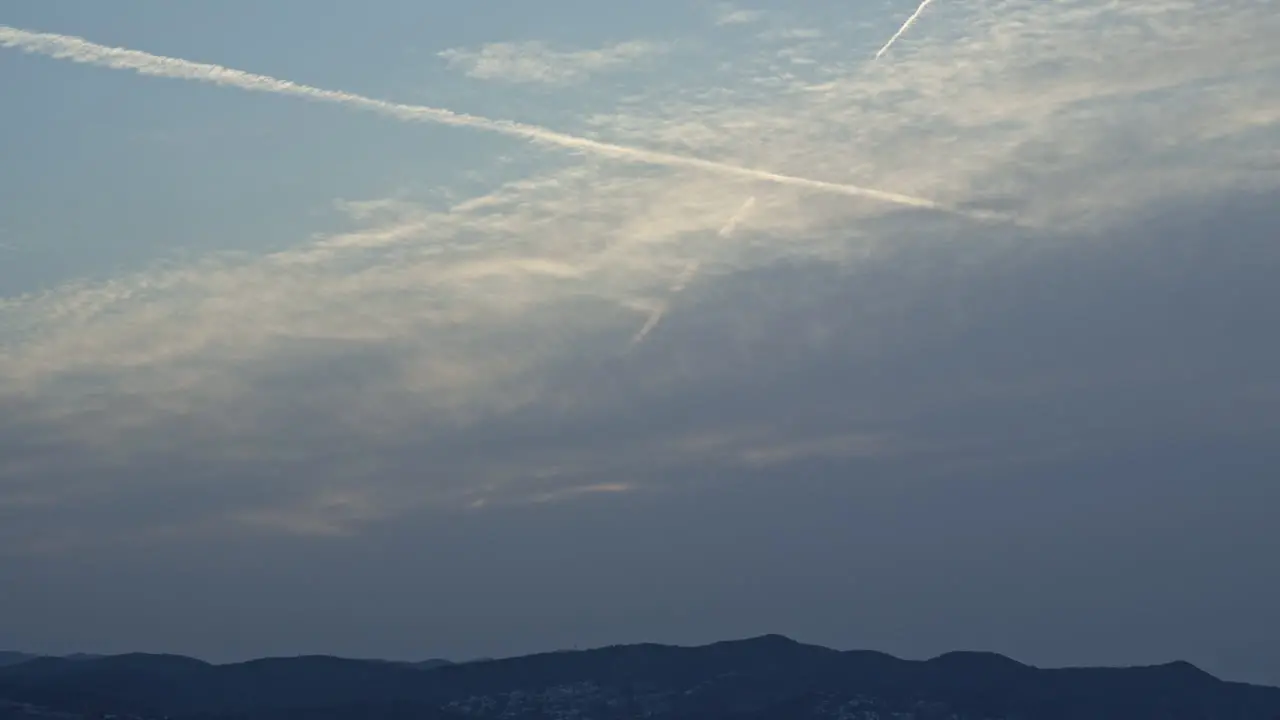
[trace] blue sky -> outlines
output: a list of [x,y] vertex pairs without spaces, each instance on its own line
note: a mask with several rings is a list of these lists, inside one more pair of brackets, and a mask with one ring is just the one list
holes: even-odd
[[0,494],[0,585],[0,645],[39,651],[165,650],[218,658],[309,652],[406,657],[491,655],[626,641],[691,642],[772,632],[916,657],[966,646],[1045,664],[1155,662],[1179,656],[1229,676],[1280,682],[1280,655],[1263,646],[1280,594],[1268,548],[1274,547],[1280,346],[1270,318],[1280,251],[1277,17],[1272,1],[935,0],[879,60],[873,56],[917,8],[912,2],[606,3],[69,2],[10,2],[0,15]]

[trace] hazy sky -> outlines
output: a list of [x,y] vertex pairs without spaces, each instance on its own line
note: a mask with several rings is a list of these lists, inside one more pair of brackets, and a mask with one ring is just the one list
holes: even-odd
[[1280,329],[1280,4],[1272,0],[936,0],[878,61],[873,56],[916,9],[915,1],[771,0],[739,5],[689,1],[9,0],[0,16],[0,648],[48,652],[168,651],[224,660],[271,654],[461,658],[633,641],[693,643],[775,632],[823,644],[921,657],[959,648],[996,650],[1033,664],[1124,664],[1186,659],[1228,677],[1280,683]]

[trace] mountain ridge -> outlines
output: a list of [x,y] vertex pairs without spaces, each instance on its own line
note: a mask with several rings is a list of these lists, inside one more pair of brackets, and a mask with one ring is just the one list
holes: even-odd
[[1122,670],[1144,668],[1162,668],[1202,674],[1214,679],[1228,682],[1186,660],[1181,659],[1145,665],[1089,666],[1040,666],[1024,663],[998,652],[983,650],[955,650],[919,660],[905,659],[883,651],[866,649],[837,650],[823,645],[801,642],[782,634],[771,633],[743,638],[717,641],[699,645],[652,643],[613,644],[581,650],[560,649],[507,657],[482,657],[465,661],[455,661],[442,658],[431,658],[424,660],[399,660],[353,657],[323,653],[310,653],[294,655],[270,655],[234,661],[216,662],[182,654],[139,651],[113,654],[72,653],[65,655],[33,653],[0,649],[0,668],[36,660],[85,662],[107,660],[170,659],[177,662],[190,662],[212,667],[224,667],[284,661],[327,660],[418,667],[427,669],[455,665],[510,661],[543,656],[597,652],[618,648],[682,649],[689,650],[736,647],[808,648],[828,653],[875,656],[905,662],[932,664],[975,660],[1021,668],[1041,670],[1106,669]]
[[854,720],[894,711],[904,718],[1067,720],[1085,716],[1097,720],[1207,720],[1219,718],[1273,720],[1280,717],[1280,688],[1224,681],[1184,661],[1134,667],[1038,668],[992,652],[956,651],[925,660],[907,660],[877,651],[844,651],[801,643],[779,634],[692,646],[641,644],[555,652],[465,663],[417,663],[305,655],[216,664],[178,655],[134,653],[88,659],[40,658],[0,667],[0,699],[63,711],[197,720],[404,717],[540,720],[544,718],[617,720],[641,716],[662,720],[764,720],[801,718]]

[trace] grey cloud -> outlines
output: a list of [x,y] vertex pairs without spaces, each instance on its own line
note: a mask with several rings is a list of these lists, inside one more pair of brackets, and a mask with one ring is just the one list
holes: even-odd
[[[116,461],[145,481],[104,475],[100,481],[130,514],[156,507],[155,517],[233,521],[244,512],[281,519],[290,503],[323,514],[324,497],[369,504],[351,519],[353,530],[389,514],[442,503],[456,508],[484,498],[531,497],[604,483],[670,488],[668,480],[634,481],[633,471],[678,475],[682,466],[712,462],[734,469],[779,452],[881,457],[984,456],[1054,453],[1079,445],[1102,449],[1136,432],[1254,436],[1275,411],[1271,388],[1280,344],[1265,330],[1277,255],[1269,240],[1277,223],[1269,196],[1249,203],[1234,196],[1203,210],[1178,209],[1090,243],[1023,238],[1020,252],[979,233],[948,239],[904,239],[899,253],[847,270],[809,263],[693,283],[689,305],[674,314],[647,343],[626,356],[607,351],[622,335],[599,339],[598,355],[586,351],[543,377],[539,396],[500,416],[456,426],[404,404],[373,431],[349,414],[395,363],[394,346],[349,355],[322,343],[272,373],[259,373],[237,405],[147,430],[152,439]],[[126,528],[145,519],[105,506],[101,512]],[[1230,246],[1212,238],[1222,217],[1233,218]],[[138,481],[153,500],[121,494]],[[85,449],[84,466],[102,462]]]

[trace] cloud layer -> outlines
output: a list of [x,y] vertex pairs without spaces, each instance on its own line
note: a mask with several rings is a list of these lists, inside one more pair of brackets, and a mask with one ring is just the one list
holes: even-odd
[[[0,396],[20,450],[8,454],[0,507],[44,508],[61,520],[12,529],[34,547],[60,547],[95,524],[73,521],[81,511],[123,535],[249,527],[298,534],[350,533],[423,506],[471,507],[527,497],[553,501],[644,487],[643,481],[600,479],[623,468],[709,461],[766,464],[799,458],[901,452],[905,442],[873,423],[813,424],[797,438],[767,422],[745,423],[714,394],[700,420],[618,446],[607,463],[573,434],[606,419],[625,427],[624,409],[644,398],[678,399],[766,376],[807,353],[861,353],[889,358],[982,316],[957,299],[951,326],[912,317],[913,298],[927,297],[941,248],[975,280],[1012,259],[1066,245],[1124,243],[1116,230],[1176,203],[1276,192],[1277,175],[1259,162],[1258,148],[1273,146],[1280,110],[1272,89],[1280,69],[1270,41],[1280,29],[1268,4],[1240,0],[1125,3],[994,1],[931,6],[931,22],[878,64],[845,40],[855,23],[813,34],[774,28],[752,49],[703,49],[707,71],[594,110],[565,131],[391,102],[55,35],[0,27],[0,44],[56,58],[336,103],[404,119],[493,131],[580,153],[577,162],[495,183],[489,192],[448,204],[411,198],[344,201],[353,228],[260,257],[218,257],[0,300]],[[644,56],[667,83],[657,48],[637,42],[576,53],[534,43],[449,52],[445,57],[474,76],[566,84]],[[238,477],[183,521],[114,517],[95,510],[101,492],[182,497],[205,486],[158,479],[175,443],[190,443],[187,462]],[[809,267],[884,289],[862,296],[856,327],[829,322],[829,304],[801,313],[811,283],[773,285],[765,298],[739,292],[734,306],[721,298],[730,289],[786,267]],[[423,439],[456,449],[439,472],[403,481],[405,443]],[[532,416],[562,429],[500,460],[486,450],[493,437],[525,433]],[[288,470],[320,447],[351,449],[306,478]],[[118,467],[116,480],[83,480],[86,468]],[[780,326],[806,328],[789,343],[773,342]]]

